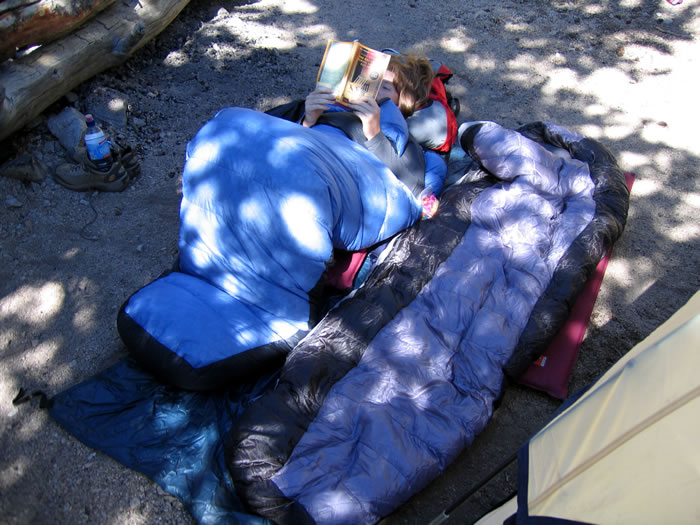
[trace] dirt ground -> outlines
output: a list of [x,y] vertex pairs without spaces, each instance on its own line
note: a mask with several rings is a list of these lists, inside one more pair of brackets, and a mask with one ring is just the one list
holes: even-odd
[[[636,174],[626,230],[615,247],[570,384],[570,393],[587,385],[687,301],[700,285],[700,195],[697,85],[700,62],[700,7],[692,0],[673,6],[664,0],[455,1],[265,0],[258,2],[193,0],[169,27],[122,66],[106,71],[79,87],[2,145],[5,156],[31,152],[45,165],[45,175],[63,161],[63,150],[46,126],[48,117],[70,104],[85,112],[85,101],[96,89],[110,87],[128,99],[127,126],[106,128],[114,136],[137,147],[143,175],[123,193],[71,192],[47,177],[42,183],[26,183],[0,176],[0,522],[11,524],[144,524],[193,522],[179,502],[147,479],[83,445],[59,428],[35,402],[12,406],[20,387],[53,395],[99,372],[126,354],[115,327],[117,311],[127,297],[171,266],[176,256],[181,172],[187,140],[221,107],[242,106],[263,109],[306,95],[312,87],[327,38],[359,39],[368,45],[422,53],[446,63],[456,74],[448,85],[463,107],[458,120],[493,120],[512,128],[536,120],[550,120],[604,142],[615,153],[622,168]],[[509,387],[490,425],[444,474],[384,521],[393,524],[425,524],[459,500],[549,418],[560,402],[523,387]],[[452,513],[447,523],[470,523],[515,488],[514,463]]]

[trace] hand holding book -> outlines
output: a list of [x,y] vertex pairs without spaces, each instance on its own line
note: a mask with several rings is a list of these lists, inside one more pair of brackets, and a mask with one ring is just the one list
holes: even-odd
[[[377,103],[373,98],[361,97],[347,102],[346,107],[359,117],[362,122],[363,128],[363,133],[368,140],[377,135],[380,131],[380,109]],[[335,96],[329,88],[317,87],[313,92],[308,95],[305,101],[305,114],[302,124],[306,127],[313,127],[317,122],[319,117],[331,105],[335,103]]]
[[349,102],[348,105],[352,112],[359,117],[362,122],[363,132],[368,141],[375,136],[381,131],[380,122],[380,109],[375,99],[373,98],[364,97]]
[[323,87],[317,87],[314,91],[307,96],[305,100],[305,115],[302,124],[306,127],[310,127],[316,124],[317,120],[323,112],[329,108],[329,106],[335,103],[335,96],[331,89]]

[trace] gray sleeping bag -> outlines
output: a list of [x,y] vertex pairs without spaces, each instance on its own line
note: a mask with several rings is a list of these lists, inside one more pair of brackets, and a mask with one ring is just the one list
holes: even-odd
[[507,376],[517,377],[543,350],[567,318],[571,305],[596,265],[624,229],[629,196],[622,173],[609,151],[598,143],[551,124],[535,123],[517,132],[490,122],[464,124],[460,130],[460,143],[471,159],[460,179],[443,193],[437,217],[420,223],[395,238],[363,287],[337,306],[289,353],[276,388],[251,405],[226,439],[227,464],[239,492],[251,510],[280,523],[375,523],[439,475],[488,423]]

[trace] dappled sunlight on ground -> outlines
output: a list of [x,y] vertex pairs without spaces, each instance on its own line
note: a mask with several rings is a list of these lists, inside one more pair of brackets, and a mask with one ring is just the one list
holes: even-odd
[[0,319],[6,322],[13,320],[36,325],[47,324],[53,316],[57,315],[64,304],[66,294],[63,284],[55,282],[50,282],[35,286],[28,286],[21,287],[4,299],[0,305]]
[[[506,1],[374,3],[363,1],[265,0],[236,2],[193,1],[165,32],[126,63],[95,78],[95,85],[112,87],[128,94],[129,119],[141,118],[144,127],[123,131],[138,147],[144,173],[131,189],[120,194],[72,193],[52,183],[26,184],[0,177],[0,418],[0,438],[4,448],[0,466],[0,513],[8,523],[186,523],[189,517],[179,504],[149,481],[103,457],[87,459],[90,452],[27,404],[14,407],[12,401],[20,387],[57,393],[101,369],[124,352],[114,325],[119,307],[129,295],[171,267],[177,253],[179,182],[187,141],[220,107],[239,106],[266,109],[304,96],[311,90],[327,39],[360,40],[370,46],[420,52],[444,62],[456,74],[447,86],[462,104],[461,120],[492,120],[512,128],[537,120],[550,120],[605,143],[625,170],[636,174],[626,229],[614,249],[571,384],[571,392],[585,385],[680,306],[698,286],[700,238],[700,142],[697,137],[700,109],[695,90],[700,64],[700,6],[691,0],[674,7],[664,0],[520,2]],[[551,400],[520,392],[506,399],[497,425],[451,473],[405,506],[394,523],[424,523],[470,488],[489,462],[500,462],[554,405]],[[62,147],[39,137],[46,133],[45,116],[26,129],[28,150],[50,160]],[[290,230],[312,252],[319,239],[294,223],[307,205],[301,196],[282,205]],[[243,202],[238,211],[244,220],[266,221],[253,206]],[[56,68],[56,57],[46,53],[37,66]],[[85,225],[101,239],[95,242],[82,235]],[[81,103],[89,84],[71,94]],[[278,325],[283,336],[297,327]],[[242,328],[239,338],[253,338],[254,334]],[[14,207],[7,198],[12,194],[23,206]]]

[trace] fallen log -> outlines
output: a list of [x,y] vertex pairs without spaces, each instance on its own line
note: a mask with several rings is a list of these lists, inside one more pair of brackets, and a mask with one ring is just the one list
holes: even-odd
[[46,44],[69,34],[81,25],[115,2],[115,0],[72,0],[65,2],[57,2],[53,0],[5,0],[0,2],[0,62],[14,56],[17,49],[22,49],[29,46]]
[[120,1],[106,9],[73,33],[40,48],[18,59],[6,61],[0,65],[0,140],[4,139],[32,120],[51,104],[84,81],[109,68],[120,64],[167,27],[190,0],[142,0],[134,5],[126,5]]

